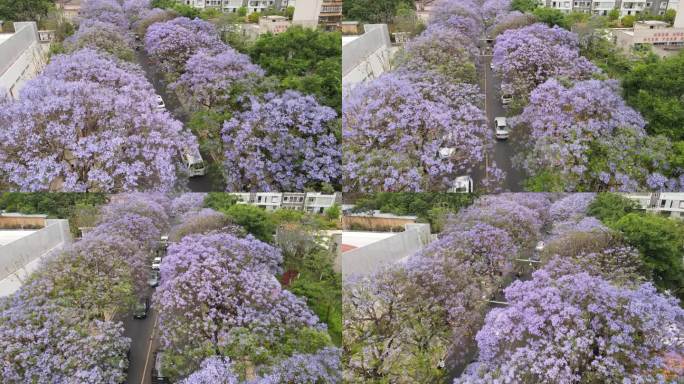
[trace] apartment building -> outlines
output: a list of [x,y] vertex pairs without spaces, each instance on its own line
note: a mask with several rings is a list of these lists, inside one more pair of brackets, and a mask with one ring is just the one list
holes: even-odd
[[301,210],[312,213],[322,213],[333,205],[341,203],[341,193],[328,194],[317,192],[308,192],[304,193],[294,192],[285,193],[275,192],[244,192],[242,193],[233,193],[238,199],[238,204],[248,204],[255,205],[268,211],[272,211],[280,208],[289,209]]
[[547,7],[554,8],[566,13],[574,11],[588,13],[596,15],[606,15],[613,9],[618,9],[621,17],[647,12],[651,14],[663,15],[668,8],[668,0],[601,0],[597,1],[591,0],[541,0],[539,4]]
[[293,24],[312,26],[320,25],[327,30],[337,30],[341,29],[342,10],[342,0],[298,0],[293,17]]
[[655,192],[651,193],[627,193],[622,195],[637,202],[640,207],[645,210],[655,212],[673,217],[684,218],[684,193],[674,192]]
[[262,12],[269,8],[273,8],[281,10],[286,8],[295,4],[295,0],[182,0],[185,4],[199,9],[210,8],[216,8],[228,13],[236,13],[240,8],[245,7],[248,14],[255,12]]

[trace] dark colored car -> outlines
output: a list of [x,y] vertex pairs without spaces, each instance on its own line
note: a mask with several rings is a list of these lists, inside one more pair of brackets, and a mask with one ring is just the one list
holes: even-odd
[[136,319],[142,319],[146,318],[149,310],[150,306],[149,298],[144,298],[139,301],[136,305],[133,312],[133,317]]
[[169,379],[165,375],[162,368],[163,352],[154,352],[154,364],[151,371],[151,384],[163,384],[170,383]]

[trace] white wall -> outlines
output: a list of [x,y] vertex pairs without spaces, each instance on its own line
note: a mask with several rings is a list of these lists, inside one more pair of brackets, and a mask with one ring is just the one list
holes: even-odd
[[69,229],[68,220],[47,219],[47,227],[6,245],[0,247],[0,296],[6,296],[20,288],[23,279],[38,268],[44,258],[52,255],[73,241]]
[[343,97],[347,96],[358,84],[372,79],[377,77],[391,69],[391,59],[396,51],[391,45],[387,24],[366,24],[364,27],[365,33],[361,36],[343,45],[342,72]]
[[[341,254],[343,279],[355,275],[368,275],[378,271],[384,267],[401,261],[407,257],[417,252],[425,246],[432,240],[429,224],[405,224],[405,231],[379,241],[370,244]],[[341,239],[344,244],[344,232]]]
[[0,43],[0,89],[4,92],[8,92],[13,98],[17,98],[20,90],[26,80],[33,78],[46,64],[46,58],[45,53],[38,40],[38,34],[35,22],[16,22],[14,24],[16,33]]

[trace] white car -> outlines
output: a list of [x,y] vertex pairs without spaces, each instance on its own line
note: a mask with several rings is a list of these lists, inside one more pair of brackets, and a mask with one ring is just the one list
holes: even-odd
[[160,110],[164,110],[165,108],[165,104],[161,96],[158,95],[157,94],[155,99],[157,104],[157,109]]
[[544,241],[540,241],[536,244],[535,249],[538,253],[539,252],[543,251],[545,247],[545,245]]
[[498,139],[507,139],[509,135],[506,119],[505,117],[497,117],[494,119],[495,125],[495,137]]
[[204,176],[206,173],[206,168],[201,155],[197,150],[193,151],[185,150],[182,157],[183,163],[187,170],[190,177],[200,176]]
[[152,265],[152,269],[155,270],[159,270],[162,259],[161,257],[155,257],[153,260]]
[[440,148],[439,152],[440,158],[444,159],[448,158],[455,153],[456,149],[452,147],[443,147],[445,148]]
[[469,176],[458,176],[454,181],[452,187],[447,192],[454,193],[473,193],[473,179]]
[[501,99],[503,105],[507,105],[511,103],[512,99],[512,95],[508,94],[502,94]]

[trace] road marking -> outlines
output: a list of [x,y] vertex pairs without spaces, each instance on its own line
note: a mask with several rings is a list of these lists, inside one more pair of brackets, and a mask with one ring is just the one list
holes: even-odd
[[[147,368],[149,360],[151,350],[153,342],[152,342],[154,338],[154,334],[156,329],[158,317],[156,316],[155,317],[153,327],[151,334],[147,353],[142,377],[141,384],[144,384],[147,373]],[[155,313],[154,311],[153,316],[156,315],[156,311]]]

